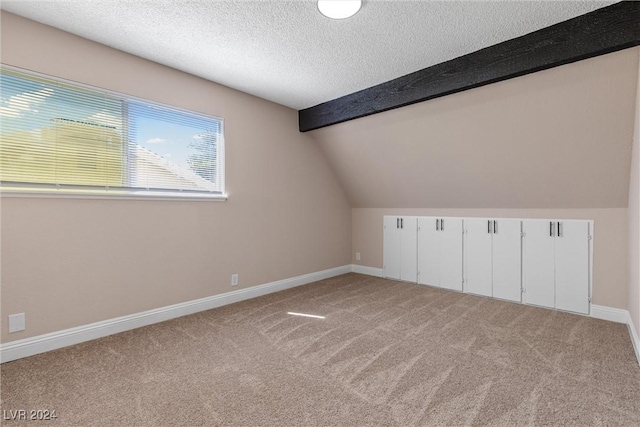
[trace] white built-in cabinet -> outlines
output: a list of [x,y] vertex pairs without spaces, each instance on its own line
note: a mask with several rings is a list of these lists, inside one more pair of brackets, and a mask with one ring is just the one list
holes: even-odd
[[593,222],[586,220],[546,220],[396,216],[384,216],[384,277],[535,305],[586,314],[590,311],[590,295]]
[[462,284],[463,224],[462,219],[454,218],[418,217],[418,283],[455,290],[462,291]]
[[417,217],[405,216],[384,216],[384,242],[383,267],[384,277],[417,283]]
[[523,303],[582,313],[589,314],[590,294],[590,255],[591,225],[589,221],[577,220],[561,220],[557,221],[541,220],[526,220],[522,222],[523,232],[522,281]]
[[464,220],[465,235],[464,244],[464,291],[470,293],[514,301],[521,301],[521,221],[512,219],[492,219],[470,218]]

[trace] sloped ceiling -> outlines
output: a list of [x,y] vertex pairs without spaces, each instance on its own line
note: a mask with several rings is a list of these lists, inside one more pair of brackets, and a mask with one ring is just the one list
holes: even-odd
[[309,132],[316,139],[345,188],[353,207],[454,208],[591,208],[626,207],[627,203],[638,69],[638,48],[633,48],[425,102]]

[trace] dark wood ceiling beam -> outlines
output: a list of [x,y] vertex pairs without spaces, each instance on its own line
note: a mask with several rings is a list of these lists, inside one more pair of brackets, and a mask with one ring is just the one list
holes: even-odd
[[623,1],[511,40],[506,41],[460,57],[330,101],[299,111],[299,130],[304,132],[420,102],[562,65],[640,45],[640,1]]

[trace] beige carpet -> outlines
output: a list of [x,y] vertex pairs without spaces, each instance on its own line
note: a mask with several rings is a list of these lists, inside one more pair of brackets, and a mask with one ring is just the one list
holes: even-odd
[[[58,418],[53,425],[149,425],[326,426],[493,425],[505,426],[528,425],[640,425],[640,374],[626,326],[565,313],[354,274],[349,274],[320,282],[6,364],[1,366],[2,409],[56,409]],[[325,320],[286,314],[294,312],[326,316]]]

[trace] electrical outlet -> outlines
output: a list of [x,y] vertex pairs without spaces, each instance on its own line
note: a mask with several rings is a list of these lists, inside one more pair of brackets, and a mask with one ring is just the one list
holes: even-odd
[[232,274],[231,279],[231,286],[237,286],[239,282],[239,275],[237,274]]
[[361,259],[361,254],[360,252],[356,252],[356,259],[355,257],[356,261],[360,261]]
[[9,333],[24,331],[26,327],[25,313],[19,313],[17,314],[9,315]]

